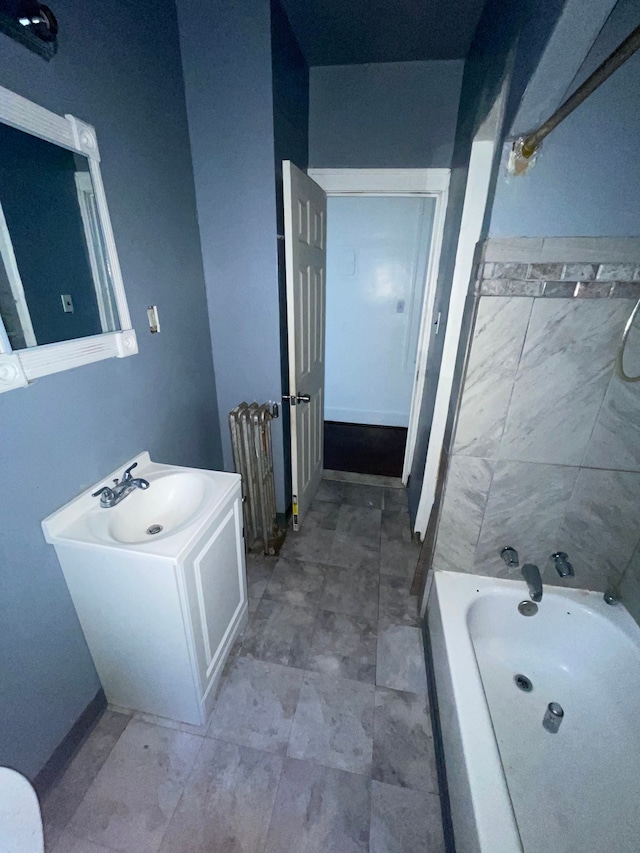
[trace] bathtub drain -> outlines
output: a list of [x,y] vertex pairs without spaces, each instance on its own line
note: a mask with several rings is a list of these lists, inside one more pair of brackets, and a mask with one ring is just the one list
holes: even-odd
[[162,531],[163,530],[163,526],[159,524],[154,524],[149,527],[148,527],[146,532],[150,535],[154,535]]
[[518,688],[525,692],[531,692],[533,688],[533,685],[529,678],[522,674],[518,674],[514,676],[514,680]]

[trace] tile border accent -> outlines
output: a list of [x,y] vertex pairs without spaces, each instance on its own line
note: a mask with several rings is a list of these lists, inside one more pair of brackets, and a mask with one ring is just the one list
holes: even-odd
[[479,248],[478,259],[485,262],[522,263],[629,263],[640,264],[640,237],[515,237],[487,239]]
[[631,263],[553,262],[555,263],[486,261],[478,266],[474,292],[481,296],[511,296],[561,298],[609,298],[640,299],[640,264]]

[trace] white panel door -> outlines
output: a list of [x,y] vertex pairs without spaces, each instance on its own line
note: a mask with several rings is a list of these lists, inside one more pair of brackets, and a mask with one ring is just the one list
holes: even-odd
[[291,419],[291,447],[293,522],[294,531],[299,528],[322,477],[323,464],[324,387],[326,235],[326,195],[318,185],[289,161],[283,161],[286,278],[289,376],[289,396]]

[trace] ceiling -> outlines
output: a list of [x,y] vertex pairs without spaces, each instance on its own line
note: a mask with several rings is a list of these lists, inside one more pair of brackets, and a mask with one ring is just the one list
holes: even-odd
[[300,46],[309,65],[357,64],[422,60],[459,59],[465,57],[469,49],[485,0],[281,0]]

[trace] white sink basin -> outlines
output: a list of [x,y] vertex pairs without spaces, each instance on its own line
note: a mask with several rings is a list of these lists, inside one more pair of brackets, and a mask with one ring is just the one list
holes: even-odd
[[139,462],[134,475],[149,480],[149,489],[135,489],[113,508],[103,508],[92,494],[100,486],[121,475],[128,462],[43,521],[46,540],[54,544],[58,540],[73,541],[77,543],[137,550],[149,550],[158,555],[175,556],[180,552],[183,542],[192,536],[195,528],[206,520],[220,503],[237,484],[239,475],[165,465],[152,462],[147,452],[130,461]]
[[149,488],[145,490],[136,489],[114,507],[90,514],[89,521],[93,531],[98,538],[133,544],[143,543],[153,537],[157,540],[176,533],[206,509],[207,479],[198,473],[186,471],[161,475],[149,478]]

